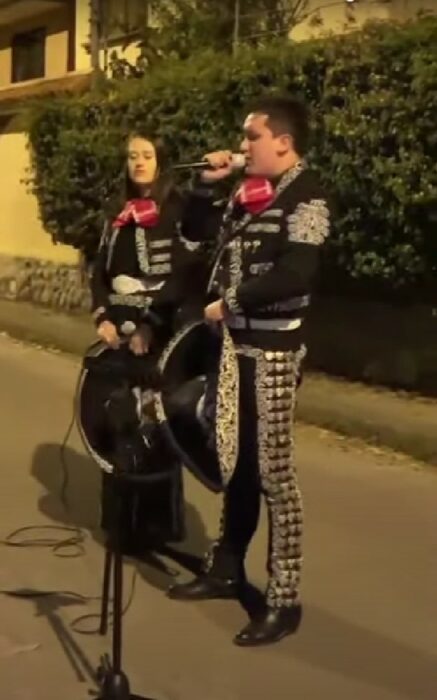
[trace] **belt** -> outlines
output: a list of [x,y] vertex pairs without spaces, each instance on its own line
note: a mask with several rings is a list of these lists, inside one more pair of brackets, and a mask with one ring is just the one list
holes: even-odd
[[122,295],[139,294],[152,291],[156,291],[162,288],[165,282],[163,281],[157,283],[155,280],[139,279],[125,275],[119,275],[112,279],[112,288],[115,294]]
[[153,298],[145,292],[142,293],[132,294],[110,294],[108,298],[109,304],[112,306],[123,306],[136,307],[142,309],[146,309],[153,302]]
[[254,330],[277,331],[290,331],[295,330],[300,327],[302,323],[302,319],[299,318],[290,320],[284,319],[252,319],[242,316],[234,315],[229,318],[226,323],[230,329],[239,330]]

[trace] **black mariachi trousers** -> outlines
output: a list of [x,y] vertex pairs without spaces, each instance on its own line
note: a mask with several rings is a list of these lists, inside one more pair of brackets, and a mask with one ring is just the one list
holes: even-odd
[[225,494],[219,536],[206,558],[205,571],[221,578],[241,578],[244,574],[244,560],[249,544],[258,526],[261,494],[265,497],[269,523],[269,539],[267,567],[269,577],[266,595],[267,604],[272,607],[289,607],[298,603],[302,555],[302,501],[295,468],[293,426],[297,387],[300,380],[301,364],[306,351],[304,345],[294,351],[277,352],[237,345],[240,376],[240,405],[239,455],[236,468]]

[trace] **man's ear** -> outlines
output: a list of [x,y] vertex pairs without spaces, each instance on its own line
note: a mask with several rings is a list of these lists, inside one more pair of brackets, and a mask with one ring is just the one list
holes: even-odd
[[290,151],[294,149],[294,141],[293,137],[289,134],[283,134],[277,137],[278,145],[278,155],[284,155]]

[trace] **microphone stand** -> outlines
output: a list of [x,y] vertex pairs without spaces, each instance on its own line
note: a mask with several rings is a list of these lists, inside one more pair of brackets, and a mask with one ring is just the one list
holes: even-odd
[[133,416],[122,416],[123,408],[122,404],[111,398],[108,403],[108,414],[113,425],[117,446],[111,483],[113,493],[114,511],[109,527],[109,531],[106,542],[100,627],[99,631],[101,635],[105,635],[108,627],[109,591],[112,576],[113,582],[113,605],[112,661],[107,654],[102,657],[97,673],[100,690],[97,700],[155,700],[155,699],[131,693],[128,679],[122,668],[122,628],[123,606],[123,558],[121,540],[122,506],[122,490],[129,478],[129,464],[133,458],[129,445],[131,436]]

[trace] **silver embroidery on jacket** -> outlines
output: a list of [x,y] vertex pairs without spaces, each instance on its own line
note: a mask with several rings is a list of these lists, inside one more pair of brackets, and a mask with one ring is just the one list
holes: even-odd
[[124,295],[120,294],[109,294],[109,303],[113,306],[126,306],[138,308],[142,308],[146,309],[152,304],[153,298],[149,296],[145,296],[140,294],[128,294]]
[[[216,254],[216,259],[209,279],[208,288],[208,292],[212,291],[217,272],[227,248],[226,243],[227,239],[232,239],[239,231],[244,229],[249,224],[255,215],[247,211],[240,219],[232,220],[232,215],[234,208],[234,200],[232,196],[229,200],[223,215],[223,219],[218,238],[218,244]],[[275,191],[271,206],[282,193],[306,168],[306,162],[302,160],[284,174],[281,179]],[[231,286],[235,286],[235,283],[231,276]],[[268,209],[265,211],[265,215],[272,210]],[[240,262],[240,271],[241,269],[241,260]]]
[[153,249],[159,249],[167,247],[169,247],[173,244],[171,239],[160,239],[162,240],[158,240],[150,241],[150,248]]
[[260,217],[263,218],[281,218],[284,212],[283,209],[276,208],[278,209],[268,209],[265,211],[260,213]]
[[135,230],[135,236],[137,255],[139,266],[142,272],[147,275],[150,273],[150,269],[148,255],[146,236],[145,229],[141,227],[137,226]]
[[151,258],[151,263],[152,265],[156,263],[167,262],[171,261],[171,253],[167,253],[157,254],[152,253]]
[[150,267],[150,274],[155,275],[161,275],[168,274],[170,273],[172,268],[170,263],[163,263],[159,264],[152,264]]
[[258,223],[252,223],[248,225],[246,229],[248,233],[276,233],[280,232],[281,228],[280,224],[263,222]]
[[305,295],[300,297],[294,297],[285,301],[277,302],[264,306],[260,310],[264,312],[285,312],[297,310],[309,306],[311,297],[309,295]]
[[247,240],[243,242],[243,246],[244,250],[252,250],[254,253],[261,245],[261,240],[257,239],[258,240],[249,241],[251,240],[247,241]]
[[229,264],[230,282],[230,287],[234,287],[236,288],[241,284],[242,278],[242,239],[238,236],[228,244],[227,248],[229,251],[229,256],[230,260]]
[[251,274],[256,275],[261,275],[266,273],[271,269],[273,268],[274,264],[273,262],[263,262],[259,263],[255,263],[251,264],[249,270]]
[[227,305],[229,309],[233,314],[238,314],[243,312],[238,302],[237,297],[237,291],[236,287],[230,287],[225,291],[224,296],[224,300]]
[[329,235],[329,211],[324,200],[318,200],[314,199],[307,203],[302,203],[298,204],[293,214],[287,217],[288,238],[290,242],[303,243],[314,245],[321,245]]
[[106,266],[106,270],[109,271],[112,262],[115,244],[120,231],[120,229],[116,227],[111,234],[105,234],[105,238],[107,239],[107,251]]

